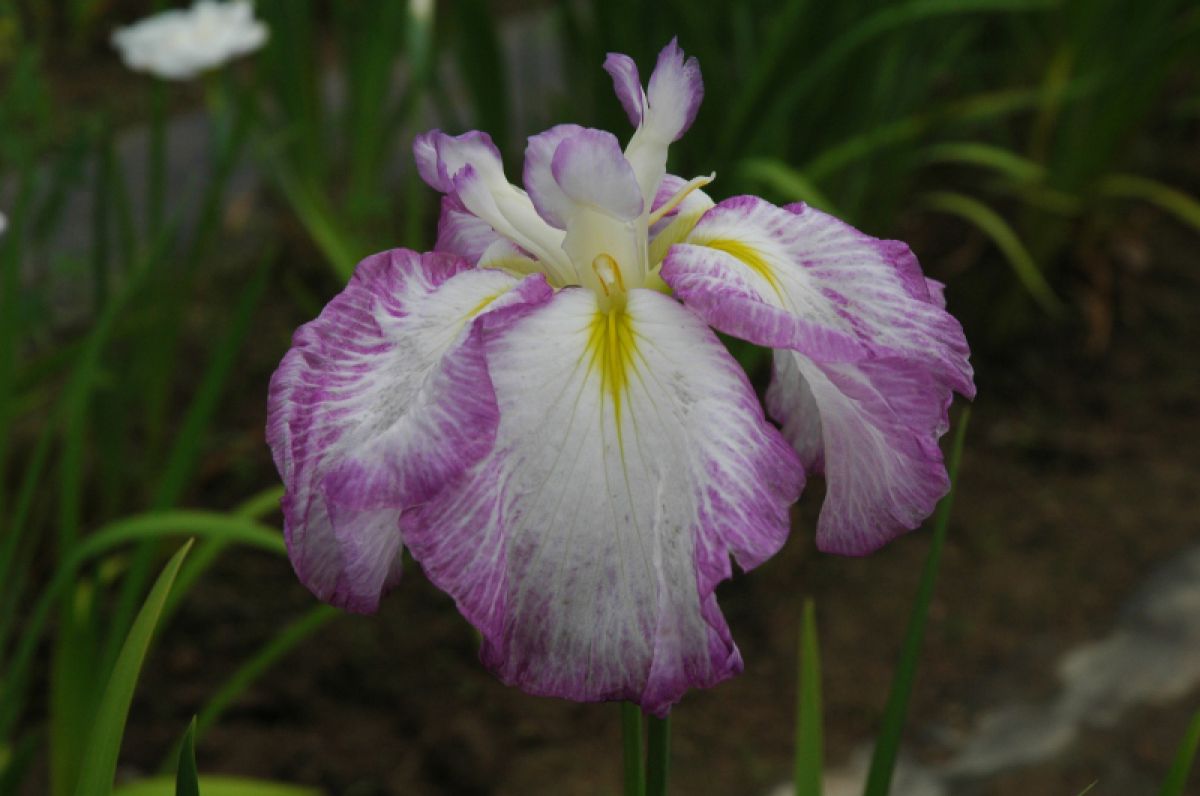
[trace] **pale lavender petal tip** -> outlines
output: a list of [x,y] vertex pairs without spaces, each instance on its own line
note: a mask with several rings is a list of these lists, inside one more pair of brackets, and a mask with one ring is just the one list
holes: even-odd
[[653,124],[659,134],[671,141],[677,140],[689,129],[695,118],[704,96],[704,88],[699,63],[696,58],[686,58],[675,37],[659,54],[655,69],[650,78],[646,91],[650,114],[654,117]]
[[454,181],[459,172],[467,167],[474,167],[476,172],[489,178],[503,178],[503,168],[500,153],[489,135],[480,131],[469,131],[458,136],[451,136],[435,129],[415,136],[413,146],[414,157],[420,176],[431,187],[443,193],[451,193],[454,189]]
[[560,145],[567,139],[584,131],[583,127],[573,124],[560,124],[528,139],[524,162],[523,181],[527,192],[538,214],[549,224],[558,229],[565,229],[570,212],[569,200],[557,183],[552,168],[554,157]]
[[638,69],[633,59],[627,55],[619,53],[608,53],[603,66],[604,70],[612,77],[615,92],[631,123],[635,126],[641,125],[645,112],[646,96],[642,86]]
[[616,137],[606,131],[585,129],[561,141],[556,149],[551,164],[551,171],[555,182],[564,194],[576,203],[590,205],[622,221],[629,221],[638,217],[644,208],[644,201],[634,168],[625,157]]

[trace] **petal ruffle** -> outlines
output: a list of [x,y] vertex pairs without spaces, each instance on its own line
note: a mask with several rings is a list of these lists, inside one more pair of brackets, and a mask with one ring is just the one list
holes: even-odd
[[507,182],[498,151],[487,134],[473,131],[453,138],[437,129],[415,137],[413,149],[420,176],[432,187],[455,198],[465,211],[483,221],[497,233],[531,254],[546,265],[546,271],[562,283],[574,271],[561,247],[564,233],[547,224],[538,213],[528,195]]
[[682,300],[722,331],[777,350],[768,406],[808,467],[826,472],[827,494],[818,527],[818,547],[833,552],[863,555],[922,522],[948,487],[937,439],[948,428],[947,413],[954,390],[971,398],[974,392],[968,348],[959,323],[942,308],[940,292],[924,278],[914,257],[903,243],[874,239],[826,214],[802,205],[779,208],[755,197],[738,197],[721,203],[704,215],[683,243],[670,249],[660,274]]
[[560,144],[568,138],[581,132],[585,129],[576,124],[561,124],[529,138],[525,152],[523,178],[525,188],[540,216],[549,224],[565,231],[570,213],[569,201],[556,181],[552,169],[553,159]]
[[267,440],[286,488],[282,503],[289,554],[300,579],[320,598],[353,611],[370,612],[399,576],[401,511],[431,498],[450,480],[487,453],[492,444],[498,416],[476,317],[481,313],[544,298],[550,290],[540,275],[522,281],[498,271],[475,271],[461,258],[393,250],[363,260],[345,290],[331,301],[317,319],[297,329],[292,346],[271,380]]
[[494,448],[455,485],[404,518],[405,539],[431,580],[455,598],[461,611],[483,634],[482,660],[504,681],[534,693],[588,701],[628,699],[661,716],[688,688],[708,686],[741,671],[741,659],[714,598],[715,585],[731,575],[730,552],[745,569],[757,565],[781,547],[788,530],[788,507],[802,487],[803,474],[794,451],[765,418],[744,374],[701,320],[666,296],[647,290],[631,291],[625,313],[603,313],[591,291],[567,288],[541,307],[514,320],[486,320],[487,352],[501,417]]
[[442,199],[437,238],[435,246],[436,251],[461,256],[473,265],[477,264],[485,251],[498,241],[505,240],[489,224],[471,213],[454,194],[447,194]]

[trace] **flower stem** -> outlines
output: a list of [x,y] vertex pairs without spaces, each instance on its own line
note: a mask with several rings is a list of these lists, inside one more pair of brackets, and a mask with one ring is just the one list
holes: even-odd
[[670,747],[670,717],[660,719],[652,716],[647,716],[648,730],[647,756],[646,769],[646,796],[666,796],[668,782]]
[[621,702],[624,781],[624,796],[644,796],[645,792],[642,763],[642,715],[640,709],[632,702]]

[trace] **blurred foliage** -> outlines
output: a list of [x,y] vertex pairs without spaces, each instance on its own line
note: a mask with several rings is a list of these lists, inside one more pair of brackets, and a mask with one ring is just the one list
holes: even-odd
[[[550,5],[511,3],[258,0],[257,11],[272,27],[266,49],[192,86],[124,75],[107,43],[112,29],[165,4],[149,0],[0,1],[0,202],[10,225],[0,244],[0,796],[15,791],[44,760],[52,794],[70,794],[90,738],[121,712],[102,696],[119,667],[132,630],[149,643],[140,615],[169,537],[199,537],[155,611],[161,627],[230,544],[284,553],[278,529],[261,523],[279,498],[222,423],[240,363],[265,349],[277,357],[287,340],[254,341],[252,321],[268,301],[293,301],[311,316],[365,254],[398,244],[422,249],[433,239],[437,199],[409,166],[411,137],[435,117],[445,130],[488,129],[516,175],[530,121],[520,117],[503,25],[512,10],[548,15],[563,67],[555,117],[625,133],[630,127],[600,66],[609,50],[630,53],[648,79],[659,49],[673,36],[702,64],[707,94],[694,127],[672,149],[671,170],[689,176],[717,170],[716,196],[762,191],[775,201],[809,201],[877,235],[893,234],[901,220],[952,238],[970,229],[991,248],[969,275],[951,274],[954,309],[984,320],[972,337],[1046,331],[1085,318],[1093,339],[1102,339],[1109,245],[1133,203],[1149,206],[1200,232],[1197,164],[1174,160],[1196,138],[1200,115],[1200,8],[1186,0],[754,0],[733,4],[591,0]],[[215,296],[211,266],[231,259],[222,227],[231,175],[251,161],[268,175],[282,213],[236,261],[233,293]],[[337,614],[321,606],[279,629],[203,704],[195,705],[196,740],[250,684]],[[184,208],[172,202],[166,166],[171,111],[206,109],[213,132],[199,196]],[[230,511],[187,511],[178,507],[201,498],[199,473],[206,458],[222,461],[231,474],[223,492],[254,495]],[[806,685],[800,766],[820,758],[815,635],[806,635]],[[123,127],[148,120],[142,186],[132,185],[116,142]],[[70,200],[93,195],[83,256],[58,246]],[[269,785],[199,777],[201,792],[268,792]],[[891,706],[888,743],[898,742],[907,685]],[[88,102],[64,102],[78,86],[93,68],[100,76]],[[56,289],[81,286],[86,306],[64,310]],[[324,278],[290,268],[297,256],[329,264]],[[124,792],[170,792],[172,777],[127,787]],[[902,672],[911,678],[920,627],[915,640]],[[198,362],[184,356],[193,340],[202,340]],[[107,779],[112,748],[96,776]]]

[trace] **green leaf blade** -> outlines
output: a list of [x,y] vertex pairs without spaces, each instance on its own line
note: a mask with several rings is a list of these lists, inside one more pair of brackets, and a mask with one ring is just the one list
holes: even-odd
[[913,686],[939,566],[958,480],[958,473],[969,415],[968,409],[961,414],[955,435],[948,466],[951,489],[938,505],[934,520],[933,537],[918,587],[917,594],[881,724],[881,728],[873,755],[863,796],[887,796],[890,790],[908,706]]
[[135,688],[162,609],[180,567],[192,544],[190,539],[175,554],[164,568],[134,621],[100,702],[75,791],[76,796],[103,796],[111,793],[122,739]]
[[193,717],[183,738],[179,754],[175,786],[175,796],[199,796],[198,772],[195,757],[195,739],[197,720]]
[[1181,744],[1161,790],[1158,796],[1185,796],[1188,781],[1194,760],[1200,750],[1200,710],[1193,717],[1188,730]]

